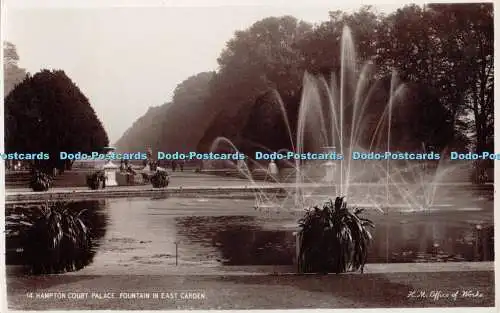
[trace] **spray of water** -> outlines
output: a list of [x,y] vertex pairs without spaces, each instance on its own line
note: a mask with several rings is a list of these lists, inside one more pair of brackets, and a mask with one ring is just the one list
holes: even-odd
[[[409,207],[419,210],[426,209],[433,205],[436,191],[441,179],[455,168],[440,163],[432,176],[427,175],[428,171],[409,163],[404,166],[395,166],[389,159],[384,162],[376,161],[357,161],[350,158],[352,151],[379,151],[382,146],[387,153],[391,151],[391,129],[393,109],[398,104],[404,102],[405,86],[399,82],[396,72],[392,72],[388,101],[373,131],[368,139],[369,145],[367,149],[362,149],[362,142],[366,142],[366,111],[371,102],[371,97],[379,86],[371,83],[373,65],[369,62],[358,68],[352,35],[348,27],[344,27],[341,41],[340,80],[332,73],[330,83],[323,77],[317,77],[305,72],[303,80],[303,89],[299,108],[295,140],[294,142],[286,108],[278,92],[272,92],[280,109],[293,152],[300,154],[307,152],[325,152],[324,147],[335,147],[344,158],[334,165],[336,173],[333,181],[328,181],[327,197],[344,196],[360,201],[379,208],[394,205]],[[288,192],[283,202],[293,198],[293,206],[303,208],[311,195],[309,182],[318,178],[314,174],[321,165],[314,161],[296,159],[292,162],[285,161],[285,166],[292,169],[290,176],[294,177],[294,191]],[[253,187],[261,186],[253,178],[252,172],[246,163],[241,166],[234,165]],[[238,151],[237,147],[227,138],[220,137],[215,140],[212,146],[212,151],[218,150],[222,144],[230,147],[234,151]],[[260,190],[256,195],[257,203],[261,204],[277,199]],[[358,190],[361,183],[369,189],[362,189],[365,196],[362,200],[350,191],[354,185]],[[249,160],[255,169],[266,172],[266,167],[253,160]],[[260,147],[265,151],[272,152],[265,147]],[[274,183],[283,184],[276,179]]]

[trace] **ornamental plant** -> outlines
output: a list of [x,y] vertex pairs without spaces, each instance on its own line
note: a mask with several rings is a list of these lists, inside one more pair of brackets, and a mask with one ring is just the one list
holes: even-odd
[[65,204],[57,203],[51,206],[46,204],[38,207],[39,213],[33,216],[38,216],[29,222],[24,222],[32,225],[26,230],[23,242],[24,255],[31,274],[47,274],[60,273],[79,270],[88,264],[91,260],[92,248],[92,243],[89,229],[80,216],[86,210],[82,210],[77,213],[71,212]]
[[104,189],[105,187],[106,176],[103,170],[99,170],[87,175],[86,180],[87,185],[90,189],[95,190],[100,188]]
[[158,170],[151,176],[150,180],[153,187],[154,188],[164,188],[168,186],[170,178],[167,172],[165,171],[158,171]]
[[368,228],[375,228],[373,222],[359,216],[363,211],[363,209],[356,208],[352,210],[348,209],[343,197],[337,197],[334,202],[330,200],[324,204],[322,208],[316,206],[306,210],[304,217],[299,220],[300,230],[298,234],[299,238],[299,250],[298,261],[299,271],[305,273],[341,273],[349,271],[363,271],[367,259],[368,249],[372,240],[372,236]]
[[42,191],[46,191],[51,187],[52,183],[52,177],[47,174],[41,171],[36,170],[32,172],[31,180],[29,185],[32,190],[38,192]]

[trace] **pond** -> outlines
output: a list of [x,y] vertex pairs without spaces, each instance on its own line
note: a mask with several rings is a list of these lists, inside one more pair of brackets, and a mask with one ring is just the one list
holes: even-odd
[[[256,210],[252,199],[216,198],[178,198],[156,199],[133,198],[69,202],[69,206],[75,210],[87,209],[84,216],[92,231],[93,251],[87,265],[94,271],[112,269],[125,272],[129,270],[181,265],[210,266],[247,265],[293,265],[295,253],[295,238],[293,234],[297,229],[297,221],[303,212],[280,209],[268,212]],[[448,208],[440,210],[407,213],[395,211],[384,214],[374,210],[367,210],[366,216],[375,222],[377,228],[372,231],[374,241],[369,251],[368,263],[438,262],[493,261],[493,205],[471,211]],[[23,231],[16,220],[22,210],[10,204],[6,207],[7,217],[7,265],[24,264],[22,244],[19,238]]]

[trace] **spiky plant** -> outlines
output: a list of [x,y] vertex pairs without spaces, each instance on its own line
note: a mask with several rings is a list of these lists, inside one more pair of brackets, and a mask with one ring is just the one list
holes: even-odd
[[50,187],[52,183],[52,178],[47,174],[43,172],[36,170],[32,172],[31,180],[29,185],[32,190],[38,192],[43,191],[47,191]]
[[98,170],[93,173],[89,174],[86,176],[86,180],[87,186],[91,189],[95,190],[101,188],[99,187],[105,188],[105,183],[106,179],[105,172],[101,170]]
[[367,259],[368,248],[372,237],[367,227],[374,227],[373,222],[359,216],[364,210],[356,208],[352,211],[348,209],[343,197],[337,197],[334,202],[330,200],[324,204],[322,208],[316,207],[306,210],[305,216],[299,220],[300,231],[299,232],[299,251],[298,262],[299,270],[304,273],[340,273],[359,270],[362,272]]
[[66,205],[58,203],[54,205],[50,206],[46,204],[39,207],[40,213],[25,234],[23,246],[26,262],[32,274],[45,274],[60,273],[70,271],[74,271],[82,268],[89,263],[92,244],[91,238],[89,230],[80,217],[83,210],[76,214],[71,212]]
[[165,171],[156,171],[150,179],[150,180],[152,184],[153,188],[163,188],[167,187],[169,183],[169,178],[170,180],[168,173]]

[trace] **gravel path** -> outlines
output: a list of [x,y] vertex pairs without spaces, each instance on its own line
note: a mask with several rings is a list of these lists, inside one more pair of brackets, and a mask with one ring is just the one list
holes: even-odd
[[310,275],[158,275],[111,275],[105,276],[59,275],[36,277],[7,277],[8,285],[8,301],[10,309],[28,310],[119,309],[125,310],[140,309],[288,309],[315,308],[371,308],[394,307],[486,307],[494,305],[494,271],[474,271],[470,272],[381,273],[368,273],[357,275],[328,275],[324,276]]

